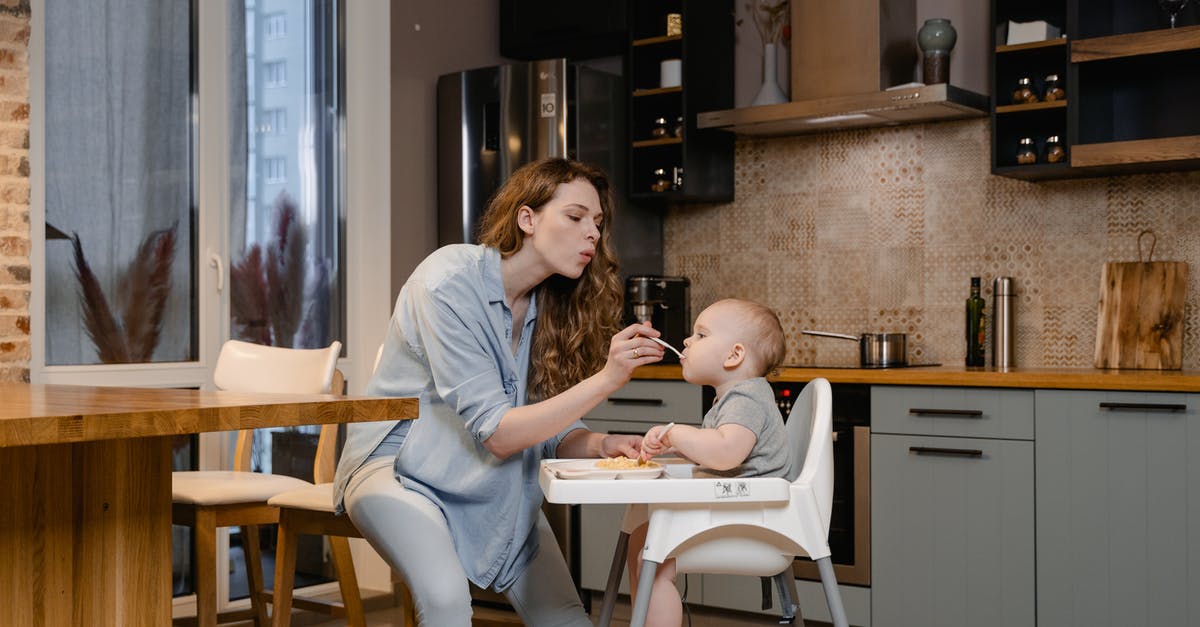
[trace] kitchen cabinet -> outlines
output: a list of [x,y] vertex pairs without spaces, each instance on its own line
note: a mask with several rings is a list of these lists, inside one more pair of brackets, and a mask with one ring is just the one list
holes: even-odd
[[[638,200],[726,202],[733,200],[733,136],[713,129],[697,129],[697,112],[733,107],[733,5],[731,0],[630,0],[630,47],[626,62],[631,91],[629,111],[630,147],[629,197]],[[681,84],[664,87],[661,82],[663,61],[680,60]],[[681,33],[667,27],[670,15],[680,16]],[[665,188],[655,187],[660,178],[666,182]]]
[[[992,13],[994,35],[992,103],[992,170],[995,174],[1029,180],[1037,180],[1200,168],[1200,116],[1194,115],[1194,104],[1200,96],[1200,30],[1194,10],[1180,14],[1179,28],[1169,29],[1167,18],[1157,3],[1119,0],[1061,0],[1040,3],[1027,0],[994,0]],[[1006,46],[1005,34],[1009,21],[1023,22],[1043,20],[1061,29],[1066,37]],[[1016,102],[1013,95],[1019,78],[1030,78],[1039,101],[1031,103]],[[1045,76],[1057,73],[1065,90],[1065,98],[1047,102],[1044,97]],[[1037,163],[1018,164],[1018,141],[1030,137],[1036,145]],[[1056,164],[1047,161],[1046,142],[1058,135],[1067,157]]]
[[872,624],[876,627],[922,627],[934,625],[1017,627],[1035,625],[1034,546],[1034,498],[1033,391],[1011,390],[874,386],[872,390],[871,482],[872,502]]
[[1200,506],[1200,431],[1197,413],[1200,394],[1185,394],[1039,390],[1036,394],[1037,428],[1037,611],[1040,624],[1061,627],[1124,627],[1130,625],[1200,625],[1200,608],[1195,601],[1200,585]]

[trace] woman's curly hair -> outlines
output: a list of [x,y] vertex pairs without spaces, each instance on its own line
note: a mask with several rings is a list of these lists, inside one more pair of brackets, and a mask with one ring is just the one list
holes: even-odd
[[611,187],[607,176],[600,170],[584,163],[558,158],[549,158],[530,163],[518,169],[490,200],[479,227],[479,244],[496,248],[504,259],[521,249],[525,235],[517,223],[518,210],[524,205],[540,212],[560,185],[579,179],[587,180],[597,191],[603,216],[594,256],[577,280],[554,274],[538,286],[538,317],[531,350],[534,357],[527,387],[528,401],[536,402],[556,395],[599,370],[605,363],[611,336],[619,330],[623,294],[616,259],[609,242],[613,216]]

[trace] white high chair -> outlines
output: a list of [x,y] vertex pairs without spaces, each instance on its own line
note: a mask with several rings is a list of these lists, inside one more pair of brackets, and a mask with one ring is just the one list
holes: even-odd
[[655,571],[665,559],[675,558],[677,573],[739,574],[774,578],[779,588],[785,619],[790,619],[796,597],[791,569],[795,556],[807,556],[817,562],[834,627],[844,627],[848,624],[832,566],[828,538],[833,492],[832,394],[828,380],[819,377],[807,384],[796,400],[786,425],[787,436],[803,463],[798,476],[791,480],[789,500],[777,502],[737,502],[715,496],[710,500],[684,503],[636,504],[628,506],[599,623],[607,626],[620,580],[629,533],[642,524],[649,522],[631,627],[644,627]]

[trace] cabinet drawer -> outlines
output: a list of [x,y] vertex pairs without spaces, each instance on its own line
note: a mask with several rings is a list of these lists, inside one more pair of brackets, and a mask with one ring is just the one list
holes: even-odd
[[632,380],[586,415],[585,419],[628,421],[658,424],[671,421],[692,424],[699,424],[703,416],[701,395],[702,387],[680,381],[648,381]]
[[1034,394],[1032,390],[974,388],[873,386],[871,400],[871,429],[876,433],[1032,440],[1034,436]]

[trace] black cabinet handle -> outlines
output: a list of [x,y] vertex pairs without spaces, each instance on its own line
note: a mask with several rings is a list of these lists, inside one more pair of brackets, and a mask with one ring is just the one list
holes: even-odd
[[1102,409],[1144,411],[1157,411],[1184,412],[1188,409],[1186,404],[1169,404],[1147,403],[1131,403],[1109,402],[1101,402],[1098,406]]
[[663,406],[665,402],[661,399],[625,398],[619,397],[610,397],[608,400],[609,403],[616,405],[647,406]]
[[956,456],[978,458],[983,456],[983,451],[979,449],[961,449],[930,447],[921,447],[916,446],[908,448],[910,452],[920,455],[941,455]]
[[909,408],[909,415],[942,416],[953,416],[973,418],[978,418],[983,416],[983,410],[936,409],[922,408]]

